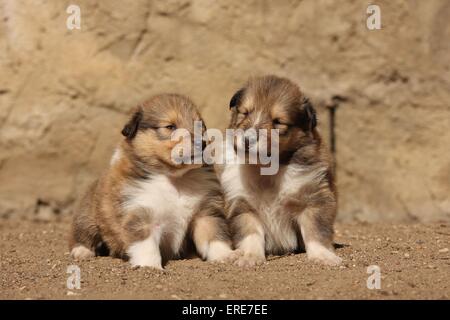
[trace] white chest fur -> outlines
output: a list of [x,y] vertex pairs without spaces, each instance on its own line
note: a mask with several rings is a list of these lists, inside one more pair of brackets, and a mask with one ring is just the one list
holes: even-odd
[[125,211],[130,211],[142,208],[148,209],[152,222],[158,225],[163,235],[170,234],[172,250],[176,254],[180,249],[190,222],[200,201],[204,195],[204,191],[194,183],[191,188],[186,188],[189,177],[173,180],[164,175],[155,175],[148,179],[136,181],[135,183],[124,188],[123,193],[128,199],[124,204]]
[[[277,175],[271,176],[260,176],[258,171],[244,165],[231,164],[225,166],[221,179],[222,184],[225,192],[225,197],[230,201],[239,197],[244,197],[257,212],[264,226],[266,251],[269,253],[292,251],[298,247],[297,228],[289,215],[283,212],[284,208],[282,204],[287,198],[293,195],[297,195],[302,186],[311,182],[319,175],[323,173],[324,169],[311,170],[303,166],[292,164],[281,168]],[[250,174],[247,170],[251,170]]]

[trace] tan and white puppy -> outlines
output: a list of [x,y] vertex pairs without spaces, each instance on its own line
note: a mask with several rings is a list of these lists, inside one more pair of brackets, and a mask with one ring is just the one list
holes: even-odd
[[135,109],[131,118],[122,131],[125,137],[117,148],[105,173],[91,186],[74,215],[70,243],[71,255],[76,259],[90,258],[106,248],[111,256],[128,259],[133,266],[145,266],[161,268],[167,260],[187,255],[194,246],[200,257],[209,261],[224,261],[232,251],[230,238],[224,214],[223,194],[212,167],[199,164],[177,164],[172,158],[172,150],[178,142],[171,138],[174,130],[182,128],[193,134],[195,121],[202,121],[197,109],[189,99],[175,94],[165,94],[154,97]]
[[[228,215],[237,253],[241,254],[236,261],[237,265],[248,266],[264,263],[266,254],[284,254],[296,251],[304,246],[309,259],[329,265],[339,265],[342,260],[334,253],[333,242],[333,228],[336,212],[336,192],[332,162],[316,128],[316,114],[312,105],[296,85],[288,79],[271,76],[265,76],[252,79],[234,95],[230,102],[230,106],[232,114],[229,128],[246,130],[251,129],[279,129],[277,141],[279,146],[279,170],[274,175],[261,175],[262,164],[226,164],[221,175],[221,182],[224,189]],[[247,141],[243,148],[248,152],[253,147]],[[240,148],[233,138],[234,152]],[[268,146],[275,141],[267,141]],[[261,144],[257,139],[256,144]]]

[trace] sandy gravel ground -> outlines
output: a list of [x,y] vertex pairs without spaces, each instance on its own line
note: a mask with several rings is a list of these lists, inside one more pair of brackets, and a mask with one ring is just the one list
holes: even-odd
[[[107,257],[98,257],[89,261],[75,263],[80,268],[81,289],[67,289],[68,266],[75,264],[69,257],[66,240],[70,221],[65,218],[60,221],[48,223],[28,221],[0,220],[0,299],[217,299],[450,299],[450,223],[442,223],[427,225],[357,224],[338,224],[336,242],[341,245],[336,251],[345,261],[345,265],[340,267],[327,267],[309,263],[303,253],[279,257],[270,257],[268,262],[261,266],[250,269],[243,269],[230,265],[215,265],[196,259],[169,262],[164,272],[145,268],[133,269],[125,262]],[[367,285],[367,268],[371,265],[379,265],[381,272],[381,289],[368,290]]]

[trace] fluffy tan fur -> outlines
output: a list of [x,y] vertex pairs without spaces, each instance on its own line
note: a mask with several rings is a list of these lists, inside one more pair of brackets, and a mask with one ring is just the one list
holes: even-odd
[[332,161],[316,127],[316,116],[314,108],[298,87],[288,79],[271,76],[266,76],[252,79],[232,97],[230,104],[232,114],[229,128],[246,130],[251,128],[258,129],[279,129],[279,146],[280,168],[275,175],[260,175],[260,164],[226,164],[221,175],[221,181],[225,190],[228,219],[230,220],[234,242],[240,255],[236,262],[240,265],[253,265],[265,261],[265,254],[282,254],[296,251],[305,246],[309,259],[332,265],[341,264],[341,259],[334,254],[333,241],[333,225],[336,214],[337,198]]
[[196,107],[190,100],[182,96],[173,94],[166,94],[154,97],[136,108],[122,132],[125,137],[120,143],[107,170],[88,190],[74,214],[70,243],[73,257],[77,259],[87,258],[99,253],[105,248],[111,256],[127,259],[134,265],[149,266],[159,268],[169,259],[187,255],[195,248],[202,258],[209,260],[224,260],[231,252],[231,242],[224,214],[224,201],[220,185],[212,168],[201,164],[177,164],[172,161],[171,152],[177,141],[172,141],[171,136],[175,129],[183,128],[193,134],[195,121],[201,119]]

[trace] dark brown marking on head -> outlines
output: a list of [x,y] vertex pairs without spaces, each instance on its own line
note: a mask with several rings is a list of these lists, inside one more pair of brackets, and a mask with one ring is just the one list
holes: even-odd
[[142,110],[139,106],[136,111],[135,110],[131,118],[128,122],[123,128],[121,133],[125,136],[127,140],[131,140],[135,137],[139,127],[141,121],[143,116]]

